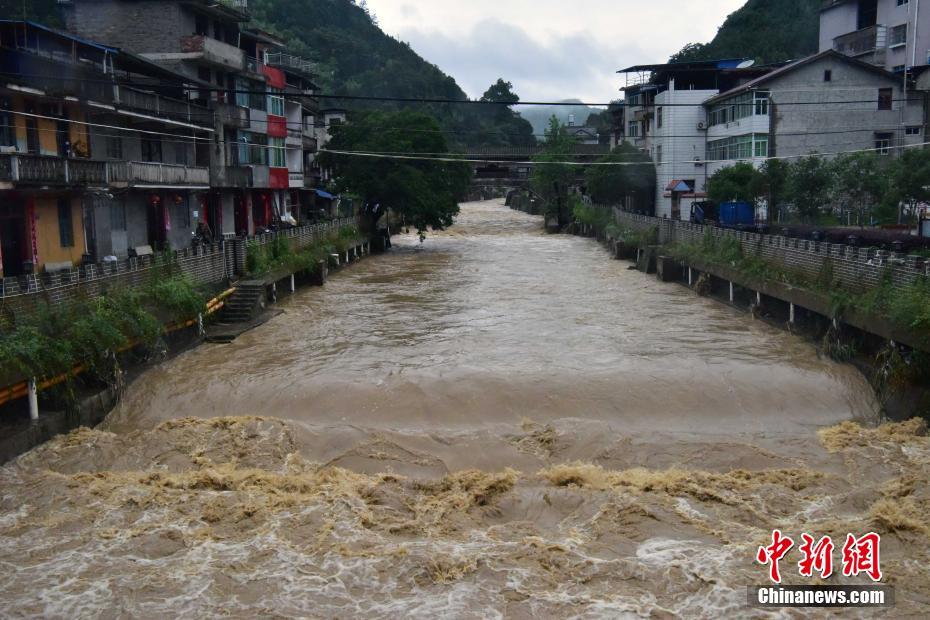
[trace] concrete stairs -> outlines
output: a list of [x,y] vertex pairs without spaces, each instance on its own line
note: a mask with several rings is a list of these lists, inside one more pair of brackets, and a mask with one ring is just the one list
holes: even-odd
[[243,323],[251,321],[263,310],[266,304],[266,293],[265,284],[260,281],[246,281],[237,284],[235,293],[228,299],[220,313],[219,319],[221,323]]

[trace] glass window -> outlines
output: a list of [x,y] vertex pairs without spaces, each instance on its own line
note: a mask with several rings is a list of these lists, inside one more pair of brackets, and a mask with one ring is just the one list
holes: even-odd
[[265,84],[251,80],[247,82],[249,102],[248,107],[252,109],[263,111],[267,111],[267,97],[265,93]]
[[905,134],[911,136],[918,136],[922,134],[922,128],[919,126],[909,126],[911,127],[906,127]]
[[754,157],[768,157],[768,135],[757,134],[754,138]]
[[889,42],[889,46],[904,45],[907,41],[907,24],[902,24],[892,28],[890,33]]
[[876,133],[875,148],[880,155],[890,155],[892,139],[892,135],[887,133]]
[[286,159],[285,142],[284,138],[278,138],[272,137],[268,139],[269,145],[269,165],[273,167],[286,167]]
[[59,199],[57,207],[58,209],[58,218],[60,241],[60,248],[73,247],[74,243],[73,225],[72,218],[72,209],[69,199]]
[[283,95],[283,90],[268,87],[268,113],[279,116],[285,116],[285,105]]
[[883,88],[879,89],[878,106],[878,110],[892,110],[893,98],[893,88]]
[[250,83],[246,80],[239,78],[235,79],[235,88],[236,92],[235,101],[237,106],[244,107],[250,107],[250,96],[248,92],[251,87]]
[[141,138],[141,152],[142,160],[146,162],[163,162],[162,151],[162,144],[160,138]]
[[108,159],[121,160],[123,159],[123,148],[122,139],[118,136],[107,136],[105,144],[106,156]]
[[182,142],[174,142],[174,163],[180,165],[189,166],[188,153],[188,147],[186,143]]
[[656,113],[656,128],[662,128],[663,124],[663,107],[658,107]]
[[635,121],[630,121],[628,124],[628,137],[639,137],[639,123]]

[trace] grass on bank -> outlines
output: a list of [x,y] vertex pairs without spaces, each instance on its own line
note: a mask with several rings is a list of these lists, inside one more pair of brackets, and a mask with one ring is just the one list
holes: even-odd
[[254,240],[247,242],[246,269],[251,277],[257,277],[279,269],[286,269],[292,272],[314,272],[319,268],[319,264],[331,254],[342,253],[357,244],[359,236],[358,228],[354,226],[345,226],[336,231],[331,231],[322,238],[297,251],[292,249],[287,239],[279,236],[267,244],[260,244]]

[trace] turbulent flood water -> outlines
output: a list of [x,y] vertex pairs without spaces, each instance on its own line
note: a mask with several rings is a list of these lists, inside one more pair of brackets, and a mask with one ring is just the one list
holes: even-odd
[[[305,289],[279,305],[286,312],[229,345],[203,345],[143,375],[103,426],[57,439],[0,470],[0,608],[11,617],[435,617],[488,618],[763,615],[745,606],[747,585],[765,583],[767,571],[753,559],[776,527],[793,536],[881,532],[884,572],[898,592],[893,617],[929,614],[930,445],[916,422],[869,429],[874,418],[871,388],[854,369],[819,358],[814,346],[743,314],[628,269],[591,240],[541,234],[541,220],[487,202],[466,204],[455,227],[420,244],[412,235],[398,238],[393,252],[350,266],[320,289]],[[803,582],[786,560],[782,570],[790,584]]]

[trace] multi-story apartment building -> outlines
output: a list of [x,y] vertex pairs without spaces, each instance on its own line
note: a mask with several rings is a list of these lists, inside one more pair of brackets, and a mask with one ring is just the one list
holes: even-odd
[[210,185],[209,153],[213,138],[213,112],[185,98],[187,90],[199,83],[140,57],[29,22],[6,21],[0,24],[0,182],[0,275],[7,277],[42,271],[64,270],[83,262],[97,262],[170,245],[176,247],[189,245],[200,202]]
[[920,105],[907,105],[907,97],[902,80],[881,68],[829,50],[771,72],[757,79],[707,100],[707,168],[709,174],[738,160],[751,161],[758,165],[768,157],[794,157],[817,153],[828,155],[850,151],[874,149],[878,154],[891,155],[899,146],[923,143],[922,110]]
[[215,232],[227,235],[250,234],[283,223],[294,223],[299,216],[298,197],[290,191],[303,185],[304,153],[316,149],[315,133],[305,121],[303,103],[316,86],[311,86],[307,62],[283,54],[283,42],[267,33],[246,28],[249,18],[247,0],[68,0],[64,14],[68,29],[83,37],[93,38],[132,52],[196,80],[206,87],[190,92],[190,98],[217,111],[213,145],[210,151],[210,184],[213,189],[203,202],[202,217]]
[[903,73],[913,67],[930,64],[930,7],[926,6],[921,11],[920,0],[823,0],[821,11],[819,52],[832,50],[884,68],[889,71]]
[[627,76],[623,117],[625,123],[624,132],[618,139],[633,145],[649,155],[656,165],[657,179],[655,210],[658,217],[687,218],[690,211],[689,200],[703,199],[707,173],[704,162],[706,137],[706,115],[702,103],[720,92],[768,72],[770,68],[757,68],[742,60],[724,60],[632,66],[621,71]]

